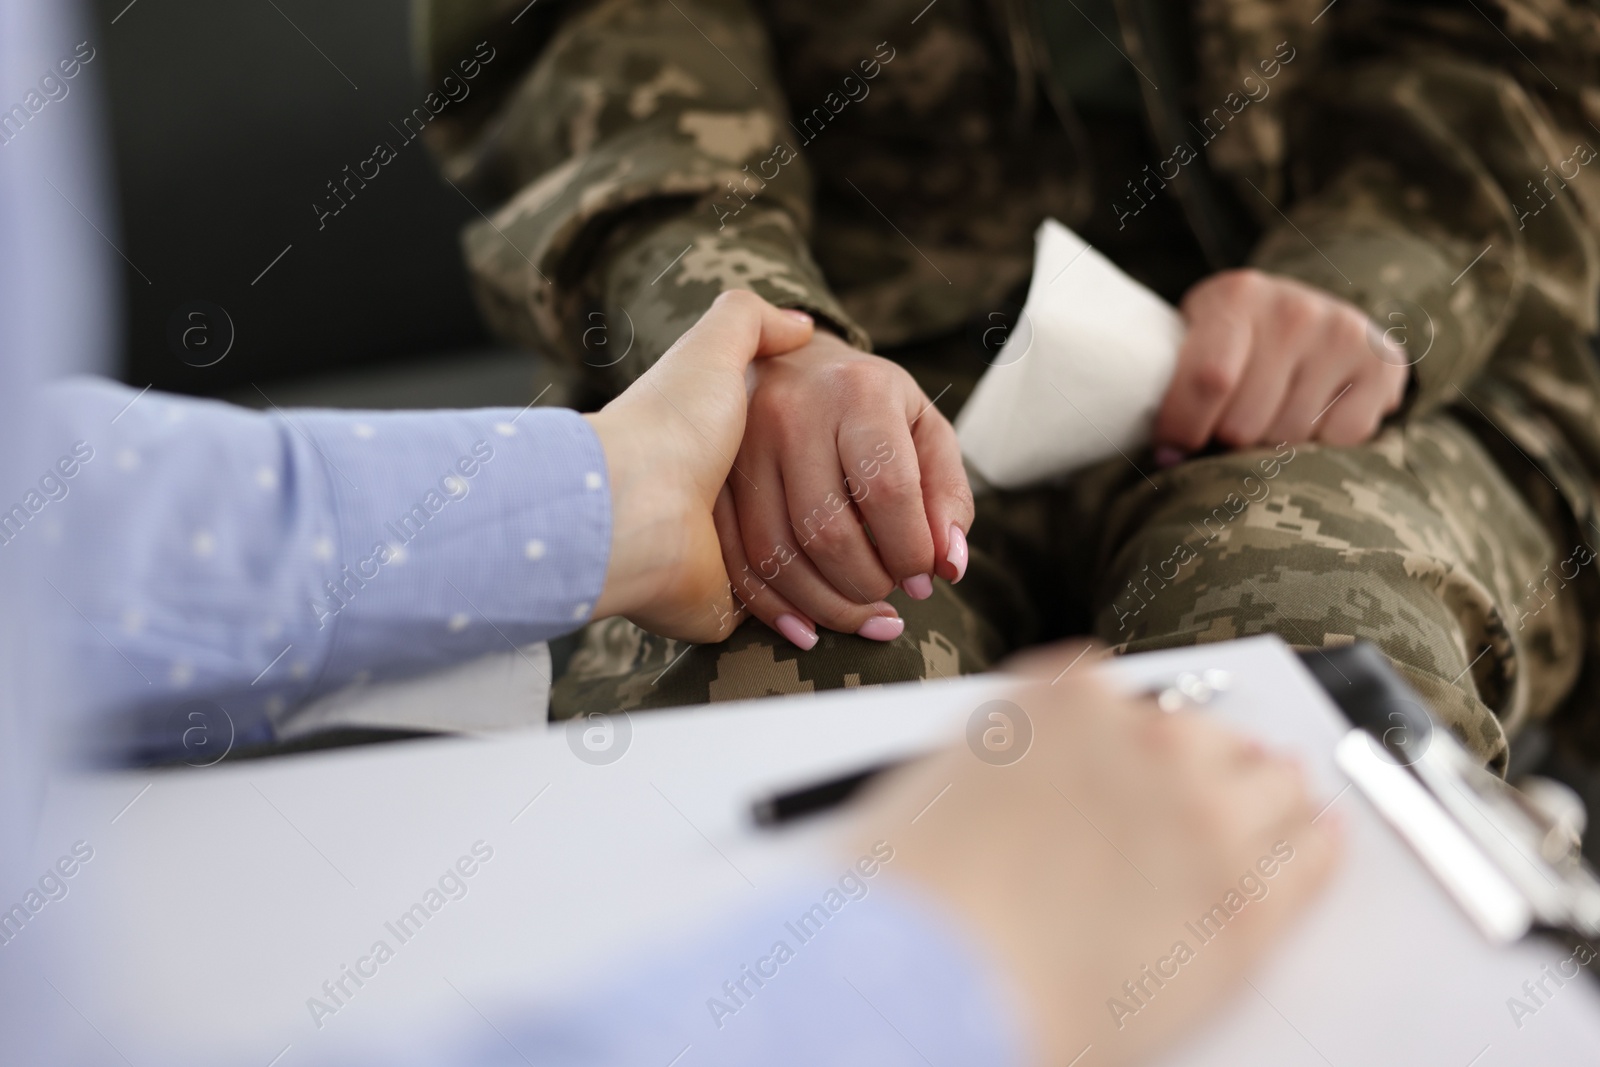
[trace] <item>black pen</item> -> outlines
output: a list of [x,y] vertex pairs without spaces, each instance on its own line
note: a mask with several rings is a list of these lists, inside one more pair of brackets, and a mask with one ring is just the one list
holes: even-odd
[[875,764],[838,777],[756,801],[753,805],[753,816],[758,826],[772,827],[843,804],[857,793],[868,783],[882,774],[904,764],[904,759]]
[[[838,806],[849,800],[870,782],[884,773],[904,764],[907,760],[894,760],[875,764],[820,782],[758,800],[751,806],[754,819],[758,826],[773,827]],[[1217,693],[1226,691],[1232,683],[1227,671],[1209,670],[1199,673],[1185,672],[1168,685],[1150,690],[1148,694],[1163,711],[1172,712],[1184,707],[1206,705]]]

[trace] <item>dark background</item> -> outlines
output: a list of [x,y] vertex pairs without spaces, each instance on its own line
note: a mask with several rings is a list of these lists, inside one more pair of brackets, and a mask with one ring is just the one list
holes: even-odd
[[[312,205],[344,168],[368,157],[379,140],[398,141],[389,125],[420,104],[428,88],[412,68],[408,0],[134,0],[95,0],[97,65],[105,88],[121,219],[119,246],[136,267],[123,264],[126,338],[121,373],[133,385],[208,395],[254,393],[253,382],[274,393],[273,381],[388,366],[401,371],[419,355],[481,350],[488,342],[471,301],[457,242],[458,229],[477,212],[435,172],[422,141],[412,141],[321,232]],[[224,308],[236,329],[233,350],[214,367],[191,368],[169,351],[167,326],[181,306],[199,299]],[[532,360],[515,391],[501,403],[523,403]],[[289,251],[254,284],[261,272],[289,245]]]

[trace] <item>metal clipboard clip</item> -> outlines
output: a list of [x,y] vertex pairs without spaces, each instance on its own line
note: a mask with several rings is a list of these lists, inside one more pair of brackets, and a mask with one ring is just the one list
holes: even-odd
[[1485,768],[1424,706],[1373,645],[1361,643],[1300,657],[1355,726],[1336,746],[1335,762],[1414,851],[1491,942],[1504,945],[1537,928],[1564,930],[1585,938],[1600,937],[1600,881],[1582,857],[1580,839],[1564,824],[1557,822],[1516,789]]

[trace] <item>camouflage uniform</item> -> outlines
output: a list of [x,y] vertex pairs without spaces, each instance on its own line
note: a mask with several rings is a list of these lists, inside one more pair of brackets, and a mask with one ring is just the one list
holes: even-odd
[[[916,0],[906,5],[813,0],[606,0],[525,6],[525,0],[435,0],[417,7],[423,54],[435,79],[482,38],[502,50],[497,85],[429,127],[447,174],[490,211],[463,239],[484,314],[499,333],[571,359],[599,397],[628,384],[728,287],[752,288],[779,305],[804,308],[851,342],[901,360],[951,414],[985,366],[969,327],[1017,299],[1032,267],[1032,231],[1044,215],[1063,219],[1169,297],[1209,271],[1246,264],[1299,279],[1361,306],[1418,360],[1406,409],[1368,446],[1211,454],[1158,474],[1143,455],[1107,463],[1040,491],[983,495],[973,533],[975,576],[924,605],[899,599],[908,635],[888,648],[831,635],[822,649],[801,655],[751,622],[726,646],[684,652],[611,623],[592,628],[571,653],[554,707],[645,706],[983,669],[1004,647],[1086,629],[1129,651],[1275,631],[1299,647],[1373,639],[1484,757],[1503,766],[1509,733],[1554,711],[1595,657],[1596,472],[1600,472],[1600,380],[1592,353],[1600,272],[1600,15],[1574,1],[1195,0],[1189,5],[1117,0],[1110,25],[1090,25],[1080,7],[1028,0]],[[1092,99],[1119,76],[1129,111]]]

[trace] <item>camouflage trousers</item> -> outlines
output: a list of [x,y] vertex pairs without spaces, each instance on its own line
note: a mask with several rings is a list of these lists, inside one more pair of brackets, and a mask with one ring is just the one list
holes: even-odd
[[1509,735],[1549,713],[1571,689],[1584,657],[1585,628],[1575,585],[1595,556],[1580,538],[1569,542],[1512,483],[1475,435],[1448,413],[1385,429],[1372,443],[1351,449],[1300,445],[1203,457],[1158,473],[1136,456],[1141,471],[1119,457],[1050,490],[982,495],[972,538],[972,567],[958,588],[940,581],[931,600],[891,599],[908,623],[902,638],[888,645],[826,631],[816,649],[803,653],[753,619],[721,645],[696,647],[653,637],[620,619],[601,622],[580,633],[554,689],[552,716],[669,706],[949,676],[985,670],[1007,651],[1039,639],[1090,631],[1119,651],[1142,651],[1274,632],[1301,649],[1368,640],[1379,646],[1462,739],[1492,764],[1504,765]]

